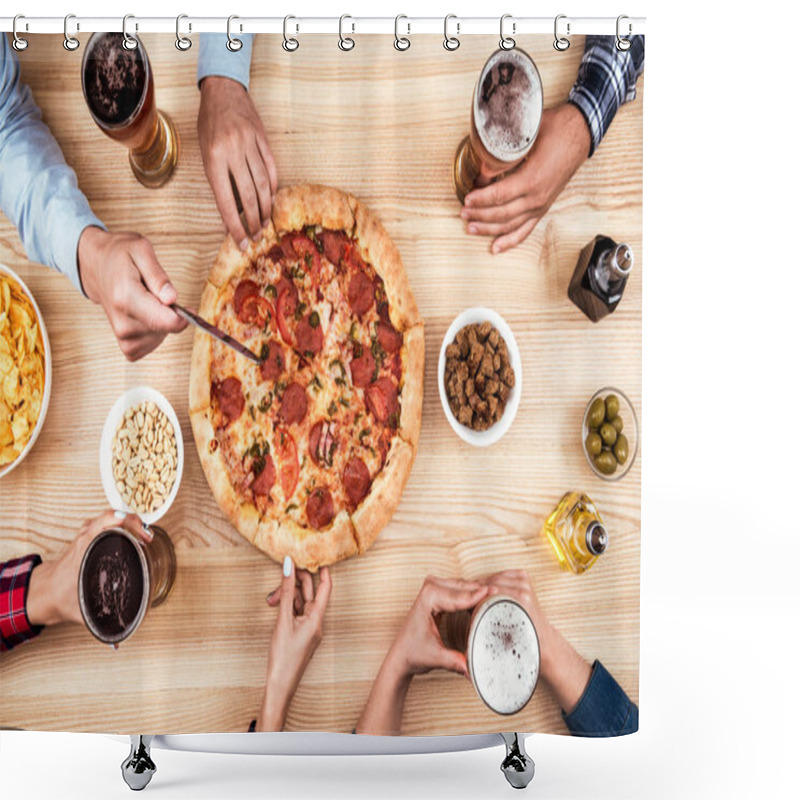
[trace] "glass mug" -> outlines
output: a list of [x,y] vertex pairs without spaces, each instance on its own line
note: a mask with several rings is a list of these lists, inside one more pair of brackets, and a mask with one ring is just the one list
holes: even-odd
[[525,707],[535,691],[540,671],[540,654],[538,636],[534,625],[526,610],[515,600],[507,596],[496,595],[485,599],[473,609],[444,614],[442,622],[442,638],[447,647],[465,654],[471,681],[480,698],[495,713],[506,715],[517,713]]
[[138,39],[136,48],[128,49],[123,46],[123,35],[116,33],[94,33],[87,44],[82,63],[82,86],[84,97],[94,122],[108,136],[128,148],[131,168],[138,181],[148,188],[156,188],[164,184],[172,174],[178,161],[179,143],[177,133],[169,117],[156,107],[154,83],[150,62],[143,44]]
[[160,527],[153,525],[149,528],[153,536],[152,541],[143,546],[133,534],[121,527],[109,528],[98,534],[88,546],[81,564],[78,583],[80,609],[88,629],[99,641],[116,646],[137,631],[149,608],[159,606],[168,598],[176,577],[176,559],[173,545],[167,533]]
[[529,55],[519,48],[508,50],[496,50],[486,62],[475,87],[472,104],[470,133],[460,143],[456,152],[453,170],[454,188],[461,204],[476,184],[485,185],[495,178],[510,171],[522,162],[531,150],[540,126],[543,106],[543,96],[541,80],[537,67]]

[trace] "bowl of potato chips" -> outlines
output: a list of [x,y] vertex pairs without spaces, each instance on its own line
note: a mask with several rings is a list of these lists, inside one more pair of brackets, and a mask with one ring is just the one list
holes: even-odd
[[43,426],[49,402],[52,380],[51,353],[49,341],[41,312],[27,286],[10,268],[0,264],[0,478],[18,466],[31,450]]

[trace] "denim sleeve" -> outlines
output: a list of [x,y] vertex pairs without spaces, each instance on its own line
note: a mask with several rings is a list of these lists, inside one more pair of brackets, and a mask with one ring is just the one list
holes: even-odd
[[75,172],[66,164],[63,154],[34,101],[29,87],[21,83],[19,61],[5,34],[0,34],[0,209],[16,227],[28,257],[32,260],[54,268],[67,276],[78,289],[82,290],[78,269],[77,248],[81,234],[88,225],[104,226],[93,213],[85,196],[79,189]]
[[638,731],[638,707],[629,698],[616,681],[600,662],[596,660],[593,665],[591,677],[583,694],[575,708],[568,714],[562,712],[565,721],[572,735],[587,737],[609,737],[629,734]]
[[631,37],[631,47],[626,51],[616,50],[616,36],[587,36],[584,52],[575,83],[568,98],[571,103],[577,106],[585,118],[591,135],[590,158],[609,128],[619,107],[636,97],[636,82],[644,67],[644,36]]
[[197,70],[197,78],[198,86],[205,77],[212,76],[218,76],[230,78],[239,82],[247,89],[249,88],[250,67],[254,34],[241,34],[235,37],[242,41],[243,45],[241,49],[233,52],[227,49],[227,34],[209,33],[199,35],[199,48]]

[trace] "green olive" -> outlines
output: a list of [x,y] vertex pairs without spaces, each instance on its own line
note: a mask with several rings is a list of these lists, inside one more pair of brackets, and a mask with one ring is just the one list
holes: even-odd
[[599,434],[595,432],[591,432],[587,435],[585,444],[587,452],[592,456],[598,455],[602,449],[602,440]]
[[617,431],[611,423],[606,422],[601,425],[599,432],[600,436],[602,439],[603,443],[609,446],[613,446],[617,440]]
[[588,417],[588,423],[589,427],[595,429],[600,427],[604,423],[606,413],[605,404],[602,398],[596,398],[590,406]]
[[611,475],[616,471],[617,465],[617,460],[611,452],[602,452],[596,456],[594,463],[599,472],[605,475]]
[[619,399],[616,395],[612,394],[605,397],[605,418],[610,421],[619,414]]
[[620,434],[613,448],[613,452],[617,462],[621,465],[625,463],[628,457],[629,449],[627,437],[623,434]]
[[610,422],[619,435],[622,431],[624,426],[621,416],[618,415],[611,419]]

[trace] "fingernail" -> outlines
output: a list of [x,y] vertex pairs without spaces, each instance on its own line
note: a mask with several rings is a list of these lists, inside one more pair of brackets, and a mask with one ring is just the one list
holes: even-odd
[[290,577],[292,573],[292,568],[293,566],[291,557],[288,555],[286,555],[283,564],[283,573],[284,577]]
[[168,282],[163,285],[161,291],[160,289],[159,297],[162,303],[168,305],[173,302],[177,294],[175,288],[171,283]]
[[127,515],[127,512],[123,510],[115,510],[114,513],[114,517],[118,520],[124,521]]
[[467,206],[471,205],[472,202],[471,195],[467,195],[464,201],[464,205]]
[[273,591],[269,593],[267,597],[267,601],[268,603],[271,601],[275,594],[277,590],[273,590]]
[[254,242],[255,241],[259,241],[261,239],[262,235],[261,230],[257,231],[253,237]]
[[477,232],[477,227],[474,225],[469,225],[468,228],[468,233],[472,234],[476,234]]
[[249,243],[247,238],[245,238],[239,243],[239,247],[241,251],[245,252],[248,248]]

